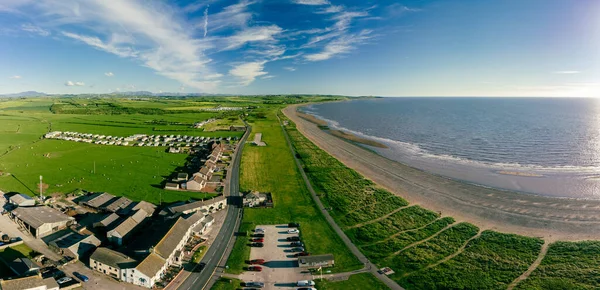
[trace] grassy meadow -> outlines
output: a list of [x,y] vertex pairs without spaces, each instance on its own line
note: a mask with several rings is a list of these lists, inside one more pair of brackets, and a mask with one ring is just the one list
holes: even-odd
[[[240,187],[241,191],[255,190],[272,193],[274,201],[274,208],[245,208],[241,231],[249,231],[257,225],[268,224],[286,224],[290,222],[299,222],[302,238],[308,252],[312,254],[323,254],[330,253],[335,256],[336,266],[332,271],[340,272],[358,269],[363,266],[358,260],[345,246],[342,241],[328,224],[312,199],[295,165],[294,160],[286,141],[276,115],[280,107],[275,107],[263,110],[264,118],[249,115],[248,121],[253,127],[249,140],[253,140],[253,134],[262,132],[263,140],[268,146],[259,147],[248,144],[244,147],[242,158],[240,177]],[[250,250],[247,239],[239,238],[228,263],[230,273],[241,273],[245,261],[249,258]]]
[[338,281],[333,281],[323,280],[317,279],[315,287],[318,289],[327,290],[335,290],[358,289],[355,287],[360,286],[359,290],[360,289],[369,290],[382,290],[389,289],[386,285],[381,282],[371,273],[361,273],[350,276],[348,280]]

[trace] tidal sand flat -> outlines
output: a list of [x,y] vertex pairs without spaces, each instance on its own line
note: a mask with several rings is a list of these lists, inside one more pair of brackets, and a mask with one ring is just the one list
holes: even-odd
[[483,187],[428,173],[385,158],[379,155],[340,139],[325,132],[316,125],[298,116],[296,111],[299,105],[292,105],[283,110],[284,114],[293,121],[300,132],[321,148],[351,168],[389,190],[413,203],[419,204],[428,209],[441,212],[444,216],[452,216],[458,220],[472,223],[483,229],[490,229],[529,236],[542,237],[550,241],[558,239],[567,240],[600,239],[600,200],[583,200],[547,197]]

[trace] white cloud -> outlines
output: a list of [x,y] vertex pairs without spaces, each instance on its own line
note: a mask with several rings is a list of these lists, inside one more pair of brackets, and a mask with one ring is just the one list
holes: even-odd
[[330,3],[329,1],[325,0],[292,0],[294,3],[304,5],[326,5]]
[[204,12],[204,37],[206,37],[208,32],[208,7],[207,7]]
[[349,52],[353,50],[357,44],[362,44],[368,39],[373,37],[369,35],[373,32],[369,30],[362,30],[359,34],[349,35],[345,35],[330,42],[326,45],[322,51],[317,53],[305,55],[304,58],[309,61],[321,61],[329,59],[339,54],[344,54]]
[[570,70],[567,70],[563,71],[558,71],[552,72],[555,74],[578,74],[582,72],[578,71]]
[[277,77],[273,75],[267,75],[260,78],[263,79],[271,79]]
[[116,46],[112,43],[106,43],[97,37],[81,35],[69,32],[61,31],[62,35],[82,42],[95,48],[117,55],[120,57],[137,57],[137,52],[130,47],[122,47]]
[[285,70],[292,71],[292,72],[297,70],[296,69],[295,67],[283,67]]
[[205,76],[203,77],[208,80],[217,79],[223,77],[223,74],[215,73],[217,74],[213,74]]
[[68,86],[85,86],[85,83],[83,82],[76,82],[68,81],[63,85]]
[[34,24],[22,24],[21,26],[21,30],[37,34],[45,37],[50,35],[51,33],[47,30],[41,28],[41,27],[33,25]]
[[321,14],[338,13],[343,11],[344,10],[344,6],[340,5],[331,5],[327,7],[319,10],[315,13]]
[[267,61],[258,61],[256,62],[248,62],[236,65],[234,68],[229,71],[229,74],[240,79],[240,84],[246,86],[250,84],[258,77],[269,74],[264,71],[264,66]]
[[19,75],[15,75],[8,78],[13,79],[20,79],[23,77]]
[[105,76],[111,77],[115,75],[111,72],[106,72],[105,74],[104,72]]
[[262,26],[250,27],[235,34],[229,37],[225,38],[225,46],[224,50],[231,50],[239,48],[247,43],[254,42],[275,42],[274,36],[281,33],[283,29],[276,25],[271,25],[269,26]]
[[[257,2],[254,1],[243,0],[236,4],[231,5],[224,8],[219,12],[211,15],[211,22],[210,20],[211,31],[218,31],[228,27],[243,28],[248,27],[248,22],[252,19],[252,14],[249,10],[249,6]],[[202,21],[197,24],[196,28],[204,28],[204,22]]]

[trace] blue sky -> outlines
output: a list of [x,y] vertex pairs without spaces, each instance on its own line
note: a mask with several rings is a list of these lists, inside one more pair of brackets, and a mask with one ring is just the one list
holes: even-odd
[[117,91],[192,92],[247,94],[279,94],[298,93],[399,96],[600,96],[600,1],[594,0],[482,0],[396,1],[276,0],[233,1],[217,0],[196,1],[92,0],[0,0],[0,94],[32,90],[50,93],[105,93]]

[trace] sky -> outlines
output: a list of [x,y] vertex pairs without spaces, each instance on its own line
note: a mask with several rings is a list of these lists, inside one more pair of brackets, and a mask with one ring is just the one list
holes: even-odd
[[539,96],[600,97],[600,0],[437,0],[378,1],[298,0],[206,0],[202,1],[114,0],[0,0],[0,94],[34,91],[56,94],[103,93],[131,91],[242,94],[320,94],[390,96]]

